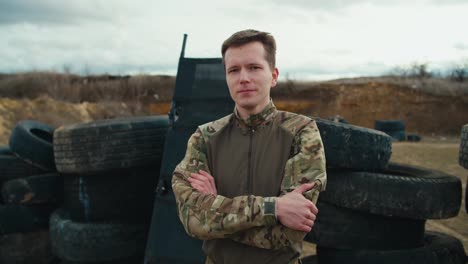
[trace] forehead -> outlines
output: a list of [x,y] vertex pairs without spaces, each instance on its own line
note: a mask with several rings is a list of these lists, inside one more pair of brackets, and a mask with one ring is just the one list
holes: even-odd
[[235,46],[229,47],[226,51],[224,61],[225,59],[226,66],[237,64],[252,63],[267,63],[265,55],[265,50],[263,44],[260,42],[256,41],[254,42],[250,42],[240,46]]

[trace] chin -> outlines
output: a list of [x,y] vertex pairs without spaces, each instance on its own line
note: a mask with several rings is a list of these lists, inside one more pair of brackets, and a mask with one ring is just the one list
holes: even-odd
[[240,107],[241,107],[245,109],[251,109],[255,108],[257,104],[255,102],[251,102],[247,101],[243,100],[245,101],[236,102],[236,104]]

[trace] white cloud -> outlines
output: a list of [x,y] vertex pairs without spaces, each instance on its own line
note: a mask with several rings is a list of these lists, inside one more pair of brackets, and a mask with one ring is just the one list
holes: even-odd
[[312,78],[316,76],[340,76],[377,74],[398,65],[406,65],[415,61],[433,62],[433,65],[443,65],[463,57],[468,57],[468,35],[463,34],[462,27],[468,23],[468,3],[457,1],[419,0],[411,2],[403,1],[338,1],[257,1],[254,7],[250,1],[244,0],[233,2],[201,1],[122,1],[56,1],[48,0],[31,2],[26,0],[0,1],[0,36],[0,71],[43,69],[60,69],[67,64],[78,72],[85,67],[92,71],[117,73],[138,72],[154,72],[175,73],[184,32],[189,34],[186,52],[186,57],[219,57],[221,42],[235,31],[248,28],[254,28],[270,32],[276,37],[278,44],[278,64],[281,73]]

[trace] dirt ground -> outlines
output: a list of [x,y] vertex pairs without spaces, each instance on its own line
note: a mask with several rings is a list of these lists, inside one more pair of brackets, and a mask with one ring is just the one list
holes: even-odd
[[[465,191],[468,174],[468,170],[465,169],[458,164],[458,160],[460,141],[459,137],[445,137],[423,136],[422,142],[397,142],[393,143],[391,161],[406,164],[414,165],[441,171],[459,177],[463,185],[462,198],[462,204],[458,216],[449,219],[437,220],[428,220],[426,223],[426,230],[432,231],[436,231],[450,235],[460,240],[463,244],[466,253],[468,254],[468,214],[465,210]],[[303,256],[315,255],[315,244],[305,242]]]

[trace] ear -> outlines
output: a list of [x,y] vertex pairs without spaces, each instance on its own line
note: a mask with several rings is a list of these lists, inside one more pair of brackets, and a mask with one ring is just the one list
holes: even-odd
[[279,72],[278,68],[275,68],[272,72],[272,78],[271,87],[275,87],[278,81],[279,73]]

